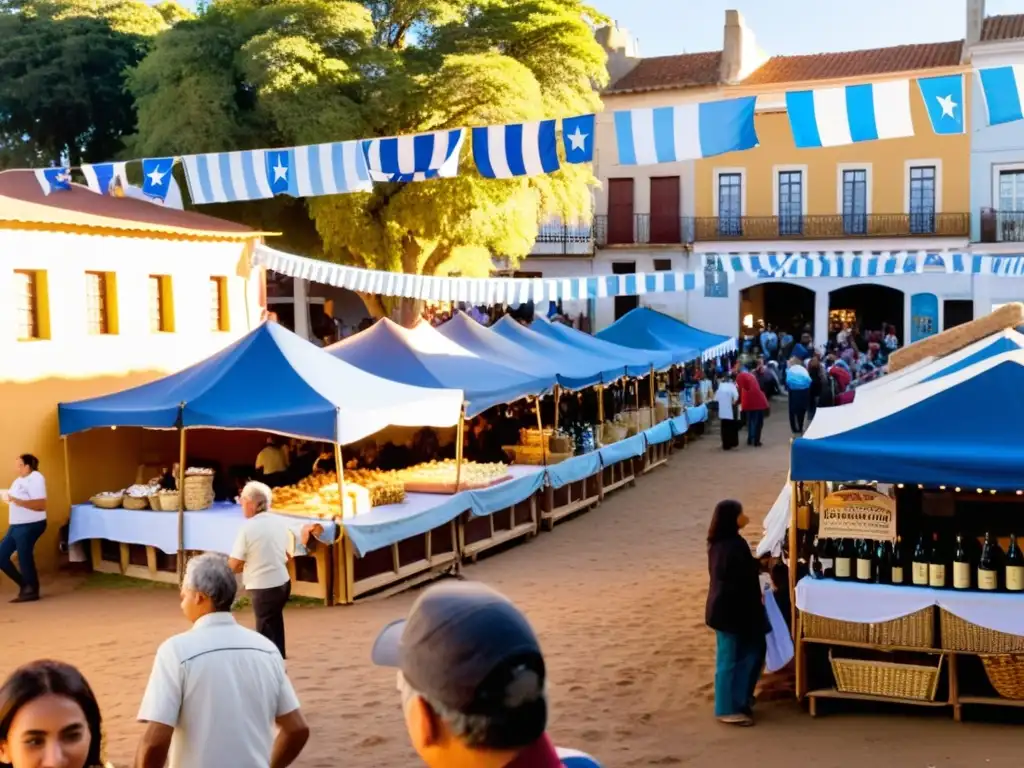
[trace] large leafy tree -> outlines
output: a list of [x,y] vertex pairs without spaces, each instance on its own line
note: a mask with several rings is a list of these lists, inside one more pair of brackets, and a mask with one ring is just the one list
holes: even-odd
[[[223,0],[216,0],[194,20],[181,22],[163,35],[129,79],[138,110],[139,129],[130,146],[139,156],[302,144],[586,114],[600,108],[596,89],[606,78],[603,53],[590,28],[600,17],[580,0]],[[241,206],[237,212],[266,226],[270,214],[295,227],[297,211],[311,217],[321,257],[356,266],[424,274],[487,274],[496,255],[514,263],[530,251],[540,219],[552,213],[575,218],[590,210],[591,167],[568,165],[550,176],[498,181],[481,179],[473,169],[467,140],[459,177],[420,183],[375,185],[374,192]],[[364,297],[372,313],[381,314],[390,308],[378,297]]]
[[64,159],[72,162],[113,160],[123,148],[122,139],[135,130],[134,102],[124,85],[128,70],[140,63],[154,37],[169,26],[166,18],[180,18],[185,12],[168,1],[162,13],[139,0],[20,0],[0,3],[0,167],[22,164],[44,165]]

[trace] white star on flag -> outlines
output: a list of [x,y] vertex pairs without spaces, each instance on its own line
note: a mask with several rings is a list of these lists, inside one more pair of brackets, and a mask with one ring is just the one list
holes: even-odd
[[151,184],[154,186],[158,186],[162,185],[164,177],[166,176],[166,172],[159,171],[159,168],[154,168],[154,170],[147,174]]
[[283,180],[287,179],[288,168],[282,164],[279,157],[277,164],[273,167],[274,175],[274,181]]
[[585,150],[588,134],[583,133],[577,124],[575,133],[567,135],[572,148],[575,152],[577,150],[581,151]]
[[936,98],[942,110],[942,116],[945,117],[955,118],[954,110],[958,105],[953,99],[952,93],[944,97],[938,96]]

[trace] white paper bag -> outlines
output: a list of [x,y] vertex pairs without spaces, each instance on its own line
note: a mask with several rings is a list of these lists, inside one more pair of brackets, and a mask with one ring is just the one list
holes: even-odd
[[772,673],[784,668],[794,656],[794,648],[791,636],[783,616],[775,600],[771,585],[762,586],[764,593],[765,608],[772,630],[766,636],[767,649],[766,654],[766,671]]

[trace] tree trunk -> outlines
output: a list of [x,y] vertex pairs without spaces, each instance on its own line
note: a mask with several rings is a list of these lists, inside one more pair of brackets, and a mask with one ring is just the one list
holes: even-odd
[[362,300],[368,312],[373,319],[377,320],[388,315],[384,305],[381,296],[369,293],[357,292],[357,294]]
[[420,299],[403,298],[400,301],[398,315],[400,324],[405,327],[412,328],[421,317],[423,312],[424,302]]

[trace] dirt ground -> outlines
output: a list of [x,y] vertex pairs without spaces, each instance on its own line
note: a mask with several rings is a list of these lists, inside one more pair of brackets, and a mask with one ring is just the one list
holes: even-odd
[[[720,498],[740,498],[755,521],[746,532],[752,541],[760,535],[760,521],[785,481],[790,437],[781,412],[766,423],[765,447],[722,454],[715,435],[699,440],[632,488],[612,495],[600,506],[525,544],[466,567],[466,577],[484,581],[505,592],[525,610],[539,634],[548,660],[553,714],[549,729],[557,743],[590,751],[608,768],[623,766],[714,766],[751,764],[771,768],[812,763],[817,768],[875,765],[881,768],[997,768],[1021,765],[1019,733],[1014,725],[985,723],[992,713],[967,713],[975,721],[956,725],[946,710],[835,707],[813,720],[791,700],[759,704],[757,728],[740,730],[718,725],[712,718],[713,636],[703,623],[706,576],[704,538],[711,509]],[[157,588],[97,588],[68,578],[44,585],[46,600],[22,607],[0,603],[0,676],[27,660],[51,656],[79,665],[99,694],[106,722],[109,759],[119,768],[130,765],[140,728],[134,721],[155,649],[164,638],[187,628],[172,590]],[[404,732],[393,673],[372,667],[367,657],[378,628],[407,612],[413,593],[347,607],[298,607],[287,610],[289,671],[314,732],[297,765],[321,768],[417,765]],[[251,614],[243,611],[238,618],[251,626]]]

